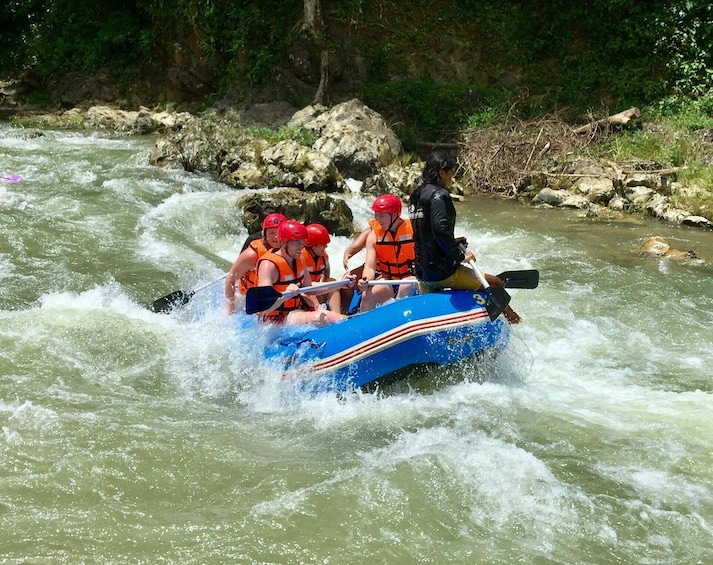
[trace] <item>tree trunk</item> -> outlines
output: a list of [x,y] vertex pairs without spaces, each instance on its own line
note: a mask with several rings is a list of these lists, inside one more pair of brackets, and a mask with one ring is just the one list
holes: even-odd
[[314,40],[316,45],[320,52],[320,82],[312,103],[315,104],[325,104],[328,99],[329,67],[329,52],[324,39],[324,29],[321,5],[321,0],[304,0],[304,8],[302,20],[301,31],[310,35]]
[[321,0],[304,0],[304,7],[302,25],[302,31],[307,31],[315,38],[321,31],[323,26],[321,6]]

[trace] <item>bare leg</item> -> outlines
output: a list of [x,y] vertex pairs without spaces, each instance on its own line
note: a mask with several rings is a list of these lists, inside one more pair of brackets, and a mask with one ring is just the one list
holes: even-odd
[[[518,324],[522,322],[522,319],[509,305],[504,309],[503,314],[508,322],[511,324]],[[504,287],[504,282],[498,277],[493,275],[485,274],[485,278],[490,286],[500,287]]]
[[511,324],[518,324],[522,322],[522,318],[509,306],[504,309],[503,314],[508,322]]

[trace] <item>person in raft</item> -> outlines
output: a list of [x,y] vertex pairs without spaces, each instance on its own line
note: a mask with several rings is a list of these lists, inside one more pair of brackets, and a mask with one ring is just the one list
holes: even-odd
[[347,318],[341,313],[320,308],[315,296],[329,292],[330,290],[320,290],[318,285],[313,285],[302,254],[308,235],[306,227],[296,220],[286,220],[278,225],[278,236],[280,240],[279,250],[270,251],[260,258],[257,270],[258,286],[271,286],[280,294],[291,293],[305,287],[315,286],[315,290],[308,293],[301,294],[281,302],[275,309],[259,313],[260,322],[292,324],[314,324],[322,327]]
[[271,213],[264,218],[262,224],[262,239],[250,239],[247,246],[238,256],[226,276],[224,290],[227,302],[229,316],[236,311],[236,283],[238,287],[238,296],[243,297],[249,288],[257,285],[257,265],[260,258],[269,251],[280,247],[280,241],[278,235],[278,226],[287,219],[284,215],[277,213]]
[[[399,298],[417,293],[417,286],[414,274],[415,249],[412,226],[410,220],[401,218],[402,202],[398,197],[392,194],[385,194],[376,198],[372,205],[376,221],[366,239],[366,257],[361,279],[358,284],[359,290],[363,293],[360,312],[368,311],[392,298]],[[376,279],[397,280],[412,279],[414,284],[368,286],[368,281]]]
[[[260,210],[259,215],[259,219],[261,226],[264,221],[266,217],[270,215],[275,213],[282,214],[281,210],[274,206],[268,204],[263,206]],[[241,252],[245,250],[253,240],[258,240],[263,238],[263,232],[261,227],[261,230],[250,234],[248,236],[245,240],[241,249]]]
[[[422,173],[422,182],[411,195],[409,201],[409,213],[413,226],[415,245],[415,270],[421,292],[429,292],[444,288],[475,290],[480,289],[481,285],[472,269],[460,264],[464,261],[475,261],[475,255],[469,251],[463,252],[458,244],[465,241],[454,238],[456,211],[449,191],[455,171],[456,161],[451,155],[442,151],[434,151],[428,157]],[[502,312],[510,324],[521,323],[521,317],[509,306]],[[495,275],[484,274],[488,284],[492,286],[504,286],[503,281]]]
[[330,268],[329,257],[326,247],[330,243],[331,238],[329,233],[325,226],[317,223],[313,223],[306,226],[307,233],[307,237],[302,255],[311,279],[312,283],[325,282],[332,280],[330,277]]
[[[334,280],[331,276],[331,271],[327,247],[331,240],[330,234],[324,225],[317,223],[313,223],[306,226],[307,232],[307,237],[302,255],[311,279],[312,283],[329,282]],[[318,297],[319,302],[335,312],[341,312],[341,306],[339,289],[338,289],[327,294],[323,294]]]
[[[343,256],[343,266],[346,271],[343,278],[349,278],[352,274],[359,280],[362,276],[364,265],[363,263],[355,268],[349,269],[348,263],[351,258],[356,255],[365,248],[367,238],[377,224],[373,217],[369,222],[369,226],[360,232],[354,240],[345,250]],[[356,292],[356,288],[347,288],[341,288],[329,299],[330,309],[341,312],[348,315],[358,314],[361,300],[361,294]]]
[[367,238],[376,224],[376,220],[372,218],[369,222],[369,226],[363,230],[345,250],[343,256],[343,266],[345,270],[349,269],[348,263],[350,259],[360,252],[361,250],[365,248]]

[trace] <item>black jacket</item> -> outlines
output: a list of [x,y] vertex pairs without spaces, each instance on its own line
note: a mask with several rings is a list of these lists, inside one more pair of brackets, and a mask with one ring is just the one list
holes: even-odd
[[454,234],[456,211],[447,188],[432,184],[427,184],[419,187],[411,194],[409,202],[409,213],[414,232],[416,263],[416,275],[418,279],[428,282],[433,282],[445,279],[452,275],[458,266],[464,259],[464,254],[457,246]]

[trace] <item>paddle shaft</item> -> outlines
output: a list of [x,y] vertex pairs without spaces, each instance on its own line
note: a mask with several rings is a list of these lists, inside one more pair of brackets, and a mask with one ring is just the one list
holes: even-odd
[[[490,317],[491,321],[495,321],[498,317],[507,307],[510,300],[510,296],[507,292],[504,287],[491,287],[484,276],[477,267],[474,260],[468,260],[468,264],[475,274],[479,281],[487,297],[485,307]],[[465,255],[466,249],[463,244],[459,244],[459,248]]]
[[418,280],[416,279],[389,280],[379,279],[381,280],[371,280],[367,282],[368,286],[376,286],[385,285],[383,286],[390,285],[390,286],[397,285],[411,285],[418,284]]
[[[474,272],[479,281],[484,289],[487,290],[490,286],[484,276],[480,271],[476,265],[474,260],[468,260],[467,262],[470,267]],[[459,244],[458,246],[461,251],[465,254],[467,250],[463,244]]]
[[[503,281],[506,288],[532,289],[537,288],[539,279],[539,271],[532,269],[528,270],[515,270],[502,272],[496,276]],[[393,280],[383,279],[373,280],[368,282],[368,286],[389,285],[409,285],[418,284],[418,280],[412,279]]]
[[198,292],[226,278],[227,277],[227,273],[214,280],[204,284],[193,290],[187,291],[177,290],[154,301],[151,306],[152,311],[158,313],[164,313],[169,311],[178,305],[184,305],[189,302],[192,297]]
[[192,291],[193,295],[194,294],[218,282],[227,278],[227,273],[220,277],[202,285]]
[[294,292],[280,293],[271,286],[259,286],[248,289],[246,297],[246,313],[250,314],[257,313],[267,313],[277,308],[285,301],[300,295],[305,294],[319,290],[327,290],[339,288],[350,285],[352,281],[348,279],[339,280],[303,287]]

